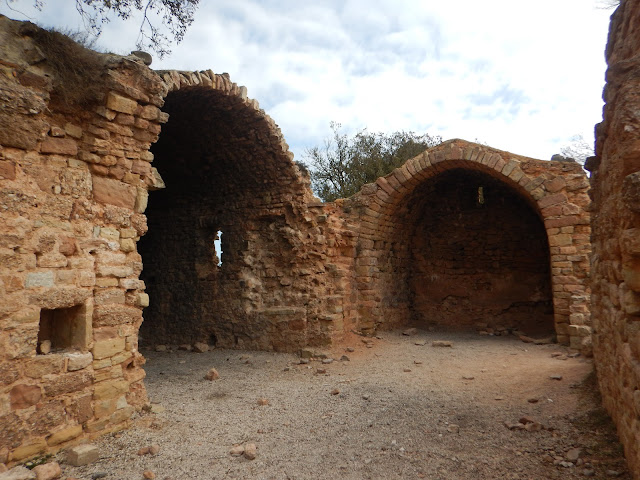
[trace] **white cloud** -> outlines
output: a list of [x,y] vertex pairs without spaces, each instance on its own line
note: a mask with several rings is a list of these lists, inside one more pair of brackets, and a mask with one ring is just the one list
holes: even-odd
[[[480,139],[495,147],[540,158],[551,158],[576,132],[592,139],[593,125],[601,120],[601,96],[605,67],[603,57],[610,11],[595,8],[596,0],[542,0],[529,4],[503,0],[440,2],[375,0],[319,1],[310,6],[294,0],[223,0],[202,3],[183,43],[175,47],[172,55],[161,61],[155,59],[153,67],[228,72],[235,82],[248,86],[250,96],[256,98],[280,126],[298,159],[306,147],[320,144],[329,133],[329,121],[336,120],[352,131],[367,127],[373,131],[415,130],[452,138]],[[134,49],[138,24],[137,19],[124,23],[114,21],[107,26],[99,42],[109,50],[122,54]],[[80,22],[69,0],[46,0],[44,11],[36,18],[45,23],[80,27]],[[10,5],[29,11],[30,0],[21,0]],[[0,12],[16,18],[2,3]]]

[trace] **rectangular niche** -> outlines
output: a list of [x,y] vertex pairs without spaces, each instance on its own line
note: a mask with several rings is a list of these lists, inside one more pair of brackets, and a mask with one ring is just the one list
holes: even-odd
[[78,305],[67,308],[49,309],[42,309],[40,313],[40,318],[38,336],[38,353],[44,354],[57,351],[63,351],[86,350],[88,343],[88,339],[91,333],[90,317],[87,313],[87,307],[84,305]]

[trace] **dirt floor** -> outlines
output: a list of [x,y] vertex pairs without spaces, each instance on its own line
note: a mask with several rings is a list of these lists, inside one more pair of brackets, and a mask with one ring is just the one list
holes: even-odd
[[[526,344],[514,337],[420,331],[412,337],[393,331],[371,340],[353,336],[345,345],[326,353],[329,359],[312,359],[307,363],[292,354],[215,350],[201,354],[184,351],[147,352],[147,387],[154,410],[136,417],[134,428],[97,440],[102,460],[86,467],[63,466],[64,476],[79,478],[142,479],[146,470],[148,478],[166,479],[475,479],[559,479],[587,477],[630,479],[611,423],[600,407],[590,360],[581,356],[571,357],[563,346]],[[251,443],[256,445],[255,460],[229,454],[238,445],[251,452]],[[138,455],[140,448],[159,445],[159,453]],[[214,366],[221,378],[209,382],[203,377]],[[432,346],[438,340],[454,342],[452,347]]]

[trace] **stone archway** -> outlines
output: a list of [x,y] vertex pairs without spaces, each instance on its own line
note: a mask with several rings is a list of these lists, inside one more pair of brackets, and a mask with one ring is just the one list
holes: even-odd
[[[407,319],[424,320],[425,311],[437,309],[439,316],[470,314],[460,324],[470,324],[477,321],[498,327],[503,323],[494,321],[510,311],[508,323],[518,325],[526,317],[546,316],[544,304],[551,301],[553,312],[553,328],[560,342],[580,348],[583,340],[589,336],[588,295],[589,217],[584,208],[589,203],[587,178],[577,163],[539,161],[459,140],[451,140],[429,150],[364,188],[352,201],[361,208],[358,256],[356,260],[356,281],[359,286],[359,323],[364,331],[407,323]],[[501,192],[495,197],[518,207],[502,211],[510,216],[508,232],[519,226],[514,216],[521,216],[525,226],[524,235],[514,236],[511,241],[526,241],[535,232],[533,243],[537,245],[534,264],[504,243],[510,238],[502,236],[502,252],[510,252],[506,257],[496,253],[492,262],[507,262],[512,286],[501,280],[505,272],[477,259],[500,245],[484,242],[485,251],[470,248],[471,237],[466,231],[459,241],[442,239],[434,244],[436,256],[428,255],[418,258],[427,245],[417,239],[416,232],[425,234],[425,214],[432,220],[446,213],[464,216],[470,200],[478,202],[478,186],[489,185],[486,201],[492,203],[491,190]],[[455,206],[451,206],[452,181],[456,176],[463,179],[461,188],[467,188],[467,199]],[[440,276],[438,285],[443,291],[433,296],[435,279],[429,289],[429,275]],[[470,295],[455,293],[474,289],[487,290],[470,300]],[[490,304],[493,296],[493,306],[485,308],[484,316],[477,311],[482,302]],[[473,260],[475,267],[466,269],[454,258],[463,262]],[[429,202],[444,202],[450,205],[433,207]],[[446,235],[448,227],[436,227],[435,222],[431,228],[444,228],[439,232]],[[456,271],[466,273],[456,279],[452,273]],[[507,304],[500,296],[514,296]],[[449,264],[436,271],[435,264]],[[547,264],[542,267],[538,264],[543,258]],[[471,226],[468,214],[466,229]],[[531,329],[536,325],[525,322]]]
[[[296,275],[292,268],[305,262],[295,261],[299,231],[305,228],[300,213],[311,196],[307,179],[296,166],[277,126],[258,106],[257,102],[246,98],[246,89],[230,82],[227,76],[204,72],[160,72],[167,88],[163,110],[169,116],[157,143],[152,146],[153,163],[167,187],[151,193],[147,212],[149,231],[138,243],[145,267],[141,276],[151,299],[140,332],[141,339],[149,344],[191,344],[200,342],[227,347],[289,350],[306,343],[306,307],[297,299],[307,286],[293,283]],[[214,243],[222,232],[222,259],[215,253]]]

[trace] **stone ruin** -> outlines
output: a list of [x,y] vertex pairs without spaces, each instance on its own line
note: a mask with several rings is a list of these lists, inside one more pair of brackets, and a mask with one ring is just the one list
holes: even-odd
[[[140,345],[208,343],[219,347],[287,351],[331,346],[351,331],[365,335],[406,325],[546,335],[590,355],[592,331],[589,276],[591,249],[589,182],[579,163],[536,160],[461,140],[451,140],[424,152],[348,199],[324,204],[312,195],[308,174],[297,165],[275,122],[224,73],[150,70],[139,57],[93,53],[36,27],[0,17],[0,463],[13,463],[127,427],[134,412],[148,404]],[[630,421],[620,432],[633,468],[638,454],[638,341],[630,331],[637,308],[639,261],[625,249],[638,247],[632,228],[638,212],[600,193],[606,186],[637,202],[638,184],[616,177],[640,169],[634,156],[633,132],[623,127],[610,105],[598,137],[598,158],[591,160],[596,209],[593,295],[594,353],[606,405],[618,423]],[[632,44],[624,54],[609,46],[609,55],[625,58],[638,49]],[[624,136],[631,160],[625,160],[616,143]],[[603,174],[610,150],[616,172]],[[621,80],[607,89],[635,92]],[[627,318],[628,330],[621,332],[616,318]],[[621,229],[627,242],[613,249]],[[625,31],[611,31],[626,46]],[[222,241],[222,259],[215,250],[215,240]]]

